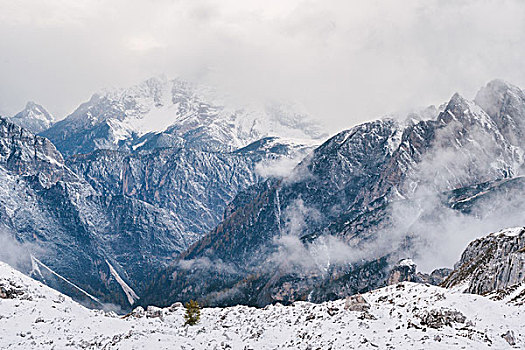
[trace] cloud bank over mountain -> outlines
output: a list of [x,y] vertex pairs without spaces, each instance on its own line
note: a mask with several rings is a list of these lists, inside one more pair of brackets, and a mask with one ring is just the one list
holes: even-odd
[[128,86],[134,82],[161,73],[216,85],[238,99],[284,99],[297,100],[335,131],[393,111],[445,100],[456,90],[466,96],[472,96],[477,88],[496,76],[525,86],[525,69],[522,64],[525,46],[525,3],[517,0],[489,1],[385,1],[300,0],[280,1],[178,1],[71,1],[52,0],[41,3],[28,0],[14,2],[0,0],[0,50],[5,53],[0,60],[0,110],[11,115],[21,109],[27,100],[38,100],[60,119],[81,102],[87,100],[92,92],[107,86]]

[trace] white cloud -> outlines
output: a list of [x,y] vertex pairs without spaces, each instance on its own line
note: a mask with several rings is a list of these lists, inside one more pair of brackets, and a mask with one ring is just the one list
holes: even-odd
[[455,1],[357,1],[329,0],[251,1],[161,0],[147,1],[51,0],[43,2],[32,0],[11,1],[0,0],[0,78],[0,109],[14,113],[30,99],[38,101],[60,116],[69,112],[94,92],[104,87],[131,85],[144,78],[162,73],[215,84],[240,96],[289,98],[300,101],[334,131],[392,111],[445,101],[456,89],[469,97],[486,81],[499,77],[524,86],[525,72],[522,61],[525,50],[525,3],[519,0]]

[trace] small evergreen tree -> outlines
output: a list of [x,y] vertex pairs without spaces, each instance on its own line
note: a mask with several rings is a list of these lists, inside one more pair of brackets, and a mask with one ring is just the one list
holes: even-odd
[[200,307],[196,300],[191,300],[185,304],[186,312],[184,316],[185,322],[184,326],[185,325],[191,325],[189,326],[195,325],[199,322],[200,318]]

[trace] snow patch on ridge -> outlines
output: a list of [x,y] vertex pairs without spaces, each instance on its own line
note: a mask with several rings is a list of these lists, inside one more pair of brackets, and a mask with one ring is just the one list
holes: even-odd
[[416,265],[412,259],[405,259],[401,260],[398,264],[400,266],[414,266]]
[[525,228],[523,227],[512,227],[514,228],[509,228],[496,232],[489,234],[492,236],[497,236],[504,235],[508,237],[515,237],[517,236],[524,231]]

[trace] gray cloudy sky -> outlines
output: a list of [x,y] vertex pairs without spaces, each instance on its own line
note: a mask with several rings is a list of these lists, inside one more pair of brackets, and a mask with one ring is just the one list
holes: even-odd
[[164,74],[215,84],[240,97],[296,99],[325,122],[334,131],[394,111],[443,102],[457,91],[471,98],[481,85],[494,78],[501,78],[525,87],[525,1],[519,0],[401,0],[397,1],[303,0],[152,0],[148,1],[130,0],[0,0],[0,112],[11,114],[22,108],[27,100],[38,101],[59,117],[63,117],[94,92],[104,87],[128,86],[152,75]]

